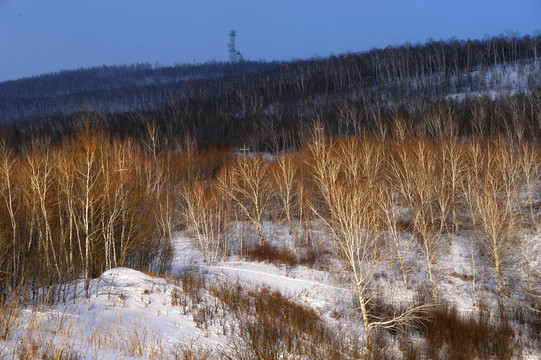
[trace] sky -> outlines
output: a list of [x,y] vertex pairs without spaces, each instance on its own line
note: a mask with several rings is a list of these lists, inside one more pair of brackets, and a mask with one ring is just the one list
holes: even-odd
[[63,70],[105,65],[144,63],[170,65],[185,63],[228,60],[229,31],[237,29],[236,46],[246,60],[290,60],[361,51],[406,43],[424,42],[430,39],[481,39],[488,35],[499,35],[511,30],[522,35],[541,30],[541,0],[274,0],[0,0],[0,81],[10,80]]

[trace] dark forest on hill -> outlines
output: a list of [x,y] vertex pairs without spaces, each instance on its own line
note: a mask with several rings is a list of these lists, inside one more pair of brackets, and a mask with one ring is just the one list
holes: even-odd
[[528,134],[534,134],[541,126],[540,97],[541,73],[540,69],[541,37],[528,35],[521,37],[493,37],[480,40],[463,40],[433,41],[423,44],[409,44],[323,58],[273,63],[244,61],[236,64],[220,63],[154,68],[149,64],[102,67],[62,72],[0,84],[0,118],[4,126],[1,134],[12,144],[23,143],[36,134],[46,134],[55,142],[72,133],[80,121],[89,117],[116,136],[143,138],[148,122],[157,125],[163,145],[189,137],[200,146],[241,146],[246,143],[253,149],[271,151],[301,147],[307,130],[314,120],[324,123],[333,134],[356,134],[382,126],[387,126],[399,118],[417,126],[435,118],[451,118],[458,124],[460,133],[480,132],[487,134],[502,130],[512,117],[520,117],[529,129]]

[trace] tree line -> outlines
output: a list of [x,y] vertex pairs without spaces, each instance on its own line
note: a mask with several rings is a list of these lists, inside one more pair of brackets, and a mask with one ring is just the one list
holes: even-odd
[[[154,68],[148,64],[104,67],[62,72],[58,74],[0,83],[0,118],[4,123],[58,115],[66,116],[83,110],[116,114],[131,112],[156,112],[163,107],[173,106],[179,110],[194,105],[207,111],[214,107],[212,114],[232,120],[248,116],[274,115],[279,118],[292,116],[289,112],[299,112],[295,108],[304,102],[333,104],[340,100],[352,100],[359,103],[372,102],[378,99],[399,104],[414,98],[444,98],[448,95],[493,90],[499,87],[505,90],[513,90],[513,85],[522,89],[539,86],[539,51],[541,40],[540,34],[520,36],[511,33],[481,40],[431,40],[424,44],[410,44],[322,58],[272,63],[247,61],[236,64],[216,63]],[[504,69],[515,68],[520,84],[513,84]]]
[[148,63],[125,65],[100,66],[86,69],[66,70],[54,73],[0,83],[0,109],[4,123],[53,114],[70,114],[83,110],[113,112],[123,112],[135,109],[145,110],[154,109],[174,99],[185,84],[207,79],[218,79],[260,72],[276,68],[282,63],[277,62],[245,61],[237,63],[218,62],[214,61],[201,64],[186,64],[171,66],[152,65]]

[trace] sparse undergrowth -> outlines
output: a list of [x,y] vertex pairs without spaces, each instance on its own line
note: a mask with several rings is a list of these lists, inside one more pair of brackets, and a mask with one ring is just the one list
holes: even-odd
[[212,287],[211,292],[222,301],[222,311],[232,313],[234,320],[229,323],[229,344],[230,352],[225,357],[232,359],[278,359],[282,358],[327,359],[349,359],[358,358],[361,352],[359,344],[337,329],[329,327],[311,308],[289,300],[278,291],[267,288],[247,288],[238,283],[234,285],[227,283],[221,283]]
[[422,329],[421,334],[426,340],[423,351],[426,358],[470,359],[511,359],[519,350],[516,343],[515,335],[509,322],[505,315],[492,317],[488,309],[482,308],[475,314],[460,314],[456,307],[442,303],[435,310],[427,322],[426,326]]
[[[284,296],[281,292],[264,287],[253,287],[239,281],[235,282],[224,280],[211,281],[207,279],[204,273],[193,267],[187,267],[173,280],[178,287],[171,294],[171,304],[181,307],[184,313],[193,315],[193,319],[200,329],[207,330],[213,327],[219,330],[220,334],[228,338],[228,348],[220,352],[213,352],[212,356],[229,359],[275,359],[292,357],[310,359],[358,358],[362,352],[358,341],[337,328],[328,326],[324,320],[310,307],[293,301]],[[194,355],[190,346],[181,353]]]

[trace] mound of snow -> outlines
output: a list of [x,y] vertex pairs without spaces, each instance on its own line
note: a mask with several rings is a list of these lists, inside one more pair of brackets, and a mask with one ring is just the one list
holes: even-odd
[[155,278],[151,276],[130,268],[118,267],[109,270],[105,272],[99,277],[99,281],[102,281],[106,283],[111,286],[122,287],[140,287],[150,285],[155,285],[158,283],[164,283],[164,279],[160,278]]

